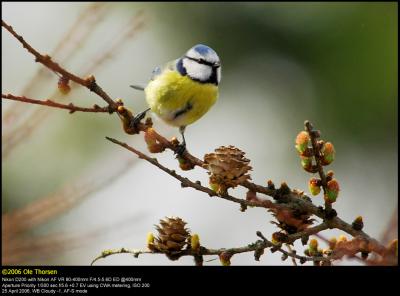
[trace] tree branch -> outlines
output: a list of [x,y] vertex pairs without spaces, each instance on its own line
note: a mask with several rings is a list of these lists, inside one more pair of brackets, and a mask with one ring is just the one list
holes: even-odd
[[[269,209],[280,209],[298,207],[321,218],[325,218],[323,211],[311,203],[299,198],[297,194],[291,193],[284,196],[285,203],[276,204],[268,200],[246,200],[237,198],[230,195],[229,194],[219,195],[214,191],[209,188],[203,186],[198,182],[194,182],[177,174],[174,170],[171,170],[162,165],[154,158],[152,158],[132,147],[124,143],[110,137],[106,137],[106,139],[125,148],[126,149],[134,153],[140,158],[145,160],[159,168],[163,171],[180,181],[182,187],[190,187],[208,194],[210,196],[216,196],[242,205],[254,207],[261,207]],[[337,217],[332,218],[319,225],[297,233],[289,237],[291,243],[304,236],[309,236],[326,229],[337,228],[355,236],[361,237],[371,244],[371,249],[381,255],[385,253],[386,248],[376,240],[372,238],[362,231],[357,231],[349,224]],[[277,195],[277,190],[263,187],[246,181],[242,185],[247,188],[273,197]],[[186,157],[191,160],[194,159],[198,164],[203,162],[186,152]],[[168,142],[164,137],[163,140]]]
[[[301,260],[302,264],[308,261],[329,261],[333,259],[329,257],[314,257],[298,256],[295,252],[291,251],[289,252],[283,249],[282,250],[282,245],[273,244],[272,242],[265,238],[263,234],[259,231],[257,231],[257,235],[263,240],[257,240],[257,241],[246,246],[240,247],[226,248],[214,249],[206,248],[202,246],[197,250],[188,249],[172,253],[168,253],[168,255],[172,255],[177,259],[184,256],[194,256],[215,255],[219,255],[224,252],[232,255],[243,253],[251,252],[255,252],[256,250],[270,248],[272,252],[278,251],[287,256],[290,257]],[[120,248],[122,249],[108,250],[104,251],[91,262],[91,266],[100,259],[103,259],[109,256],[119,254],[125,254],[123,253],[132,254],[136,258],[142,254],[165,254],[164,252],[147,250],[134,249]]]
[[187,187],[191,187],[199,191],[206,193],[210,196],[214,196],[247,206],[269,208],[279,208],[284,207],[280,205],[276,205],[272,202],[267,200],[263,201],[250,201],[234,197],[228,194],[219,195],[214,191],[207,187],[202,186],[199,181],[194,182],[176,173],[175,170],[171,170],[159,163],[156,158],[152,158],[143,153],[136,149],[124,143],[110,137],[106,137],[106,139],[116,144],[121,146],[137,155],[141,159],[143,159],[147,161],[181,182],[181,186],[184,188]]
[[28,98],[24,96],[17,96],[10,94],[2,94],[2,99],[6,99],[16,101],[24,102],[26,103],[42,105],[50,107],[63,109],[70,110],[69,114],[70,113],[73,113],[78,111],[81,112],[104,113],[110,113],[110,114],[114,112],[114,110],[110,109],[109,106],[103,107],[101,107],[97,105],[95,105],[91,108],[82,107],[76,106],[75,105],[71,103],[67,105],[68,104],[63,104],[59,103],[49,100],[40,100]]
[[53,61],[50,56],[41,54],[32,47],[29,43],[25,41],[23,37],[17,34],[12,27],[7,24],[3,19],[2,21],[2,26],[14,36],[23,46],[30,53],[35,56],[35,61],[41,63],[46,67],[60,74],[64,77],[81,85],[87,88],[91,91],[95,93],[108,103],[114,111],[118,108],[118,104],[112,100],[109,96],[96,82],[94,76],[89,76],[88,78],[84,79],[69,72],[62,67],[57,63]]

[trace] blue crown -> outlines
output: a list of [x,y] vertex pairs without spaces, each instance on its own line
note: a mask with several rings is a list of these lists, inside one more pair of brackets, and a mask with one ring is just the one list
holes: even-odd
[[206,55],[208,52],[213,51],[210,47],[209,47],[205,45],[199,44],[195,46],[194,45],[194,50],[200,54],[202,55]]

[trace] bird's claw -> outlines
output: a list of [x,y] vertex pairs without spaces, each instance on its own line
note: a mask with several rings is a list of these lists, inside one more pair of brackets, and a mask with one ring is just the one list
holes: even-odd
[[177,146],[177,150],[176,148],[175,153],[176,153],[178,157],[183,156],[183,155],[186,150],[186,144],[180,144]]
[[143,119],[146,115],[147,110],[145,111],[140,113],[133,118],[130,123],[130,128],[135,129],[133,130],[137,130],[137,128],[142,119]]

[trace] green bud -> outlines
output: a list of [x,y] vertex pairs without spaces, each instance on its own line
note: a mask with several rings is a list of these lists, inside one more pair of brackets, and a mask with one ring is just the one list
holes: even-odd
[[336,179],[333,179],[327,183],[327,187],[326,192],[324,196],[325,201],[329,203],[334,203],[336,200],[338,196],[340,190],[339,185]]
[[297,136],[295,142],[296,145],[295,146],[296,149],[299,153],[300,154],[304,153],[308,146],[310,141],[310,137],[308,133],[304,131],[301,131]]
[[333,161],[335,157],[335,150],[333,144],[329,142],[326,142],[323,146],[321,150],[322,155],[321,164],[325,166],[328,165],[333,162]]
[[311,194],[315,196],[319,194],[321,190],[320,186],[319,185],[320,182],[319,181],[317,178],[314,177],[309,180],[309,189]]

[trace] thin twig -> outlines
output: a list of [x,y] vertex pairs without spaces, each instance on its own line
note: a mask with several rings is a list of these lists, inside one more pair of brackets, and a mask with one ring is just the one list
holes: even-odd
[[[283,249],[281,245],[277,245],[266,239],[260,231],[257,231],[256,235],[263,239],[255,242],[246,246],[240,247],[229,248],[211,249],[203,247],[196,251],[189,249],[178,251],[173,253],[174,257],[179,258],[183,256],[196,256],[215,255],[219,255],[224,252],[227,252],[233,256],[233,255],[242,253],[253,252],[259,249],[272,248],[276,251],[278,251],[290,257],[298,259],[302,261],[302,262],[319,260],[317,261],[329,261],[333,259],[326,257],[312,257],[300,256],[292,252],[288,252]],[[91,262],[91,266],[97,261],[112,255],[121,254],[127,253],[132,255],[137,258],[140,254],[164,254],[163,252],[147,250],[134,249],[120,248],[121,249],[107,250],[104,251]]]
[[270,201],[266,200],[257,202],[258,201],[250,201],[234,197],[228,194],[220,195],[215,192],[209,188],[202,186],[200,182],[194,182],[178,174],[173,170],[171,170],[159,163],[156,158],[152,158],[143,153],[136,149],[124,143],[110,137],[106,137],[106,139],[116,144],[121,146],[130,151],[134,153],[140,158],[145,160],[157,167],[171,176],[180,181],[183,188],[187,187],[191,187],[199,191],[206,193],[210,196],[214,196],[244,205],[256,207],[271,208],[282,207],[279,205],[275,205]]
[[[295,252],[289,244],[286,244],[286,246],[288,250],[291,254],[295,254]],[[295,257],[291,257],[293,265],[296,266],[297,266],[296,258]]]
[[[116,31],[113,38],[105,43],[109,45],[105,48],[101,46],[98,55],[94,57],[87,66],[78,72],[87,75],[94,73],[95,69],[101,66],[120,51],[124,43],[128,43],[139,32],[144,28],[145,20],[146,22],[144,10],[139,10],[129,21]],[[36,127],[45,121],[50,111],[42,108],[34,111],[17,125],[14,119],[13,126],[4,131],[3,135],[3,139],[5,143],[2,153],[3,158],[7,157],[11,152],[15,151],[15,147],[20,144],[25,142],[33,133]],[[79,47],[91,31],[96,27],[95,24],[100,21],[106,9],[104,4],[97,3],[88,7],[87,12],[82,14],[82,16],[90,15],[95,18],[88,24],[89,28],[84,27],[80,29],[76,39],[71,42],[72,35],[76,30],[71,30],[66,39],[72,46],[66,48],[73,50],[61,61],[64,63],[72,57],[74,53],[79,52],[75,49]],[[12,105],[10,110],[6,113],[20,114],[22,106],[26,105],[15,102],[16,106]],[[58,89],[57,88],[49,98],[56,101],[60,98]],[[43,74],[45,69],[41,67],[37,74]],[[21,92],[26,95],[29,93],[25,89]],[[79,21],[72,26],[75,28],[79,25]],[[58,46],[51,56],[58,52]],[[76,84],[72,84],[70,89],[74,89]],[[43,75],[39,75],[41,78]]]
[[69,72],[62,67],[57,63],[53,61],[50,56],[41,54],[33,48],[30,44],[25,41],[23,37],[17,34],[12,27],[7,24],[3,19],[2,21],[2,26],[14,36],[23,46],[28,52],[35,56],[35,61],[41,63],[49,69],[55,72],[60,74],[64,77],[81,85],[87,88],[91,91],[95,93],[99,96],[105,101],[115,110],[118,106],[118,104],[112,100],[109,96],[96,82],[93,76],[84,79]]
[[[321,163],[321,157],[322,159],[320,148],[317,142],[317,138],[319,137],[319,131],[315,131],[311,123],[307,120],[304,123],[306,130],[310,136],[312,146],[314,154],[314,158],[316,162],[316,166],[319,174],[324,194],[326,194],[327,188],[327,181],[326,176],[324,172],[323,167]],[[329,202],[325,202],[325,209],[328,211],[332,210],[332,206]]]
[[[53,56],[65,63],[78,52],[80,52],[75,49],[83,46],[84,42],[91,39],[87,37],[98,27],[97,25],[103,18],[108,10],[107,7],[107,3],[93,3],[89,5],[82,11],[68,31],[61,37],[59,42],[50,55]],[[45,68],[39,68],[31,79],[23,89],[21,93],[28,95],[32,95],[31,93],[34,88],[41,86],[41,82],[48,82],[44,78]],[[7,109],[4,115],[3,121],[6,125],[12,123],[12,127],[15,127],[16,120],[23,111],[24,105],[15,103]],[[5,135],[5,140],[10,135],[15,134],[15,128],[13,128],[9,135]]]
[[70,114],[78,111],[81,112],[104,113],[112,113],[115,111],[111,109],[110,110],[109,106],[104,107],[100,107],[97,105],[95,105],[91,108],[75,106],[75,105],[71,103],[67,105],[68,104],[63,104],[59,103],[49,100],[40,100],[28,98],[24,96],[17,96],[10,94],[2,94],[2,99],[6,99],[16,101],[24,102],[26,103],[42,105],[50,107],[63,109],[70,110]]
[[309,228],[307,228],[303,231],[288,235],[288,240],[291,244],[292,243],[298,239],[300,239],[303,237],[308,237],[315,234],[323,231],[330,228],[326,222],[324,222],[316,226]]
[[316,256],[312,257],[300,256],[295,253],[286,251],[281,248],[282,245],[277,245],[272,243],[272,242],[265,238],[265,236],[259,231],[256,232],[257,236],[258,236],[268,245],[275,248],[280,252],[290,257],[295,258],[301,260],[300,262],[313,261],[330,261],[333,259],[330,257],[324,257],[322,256],[318,257]]

